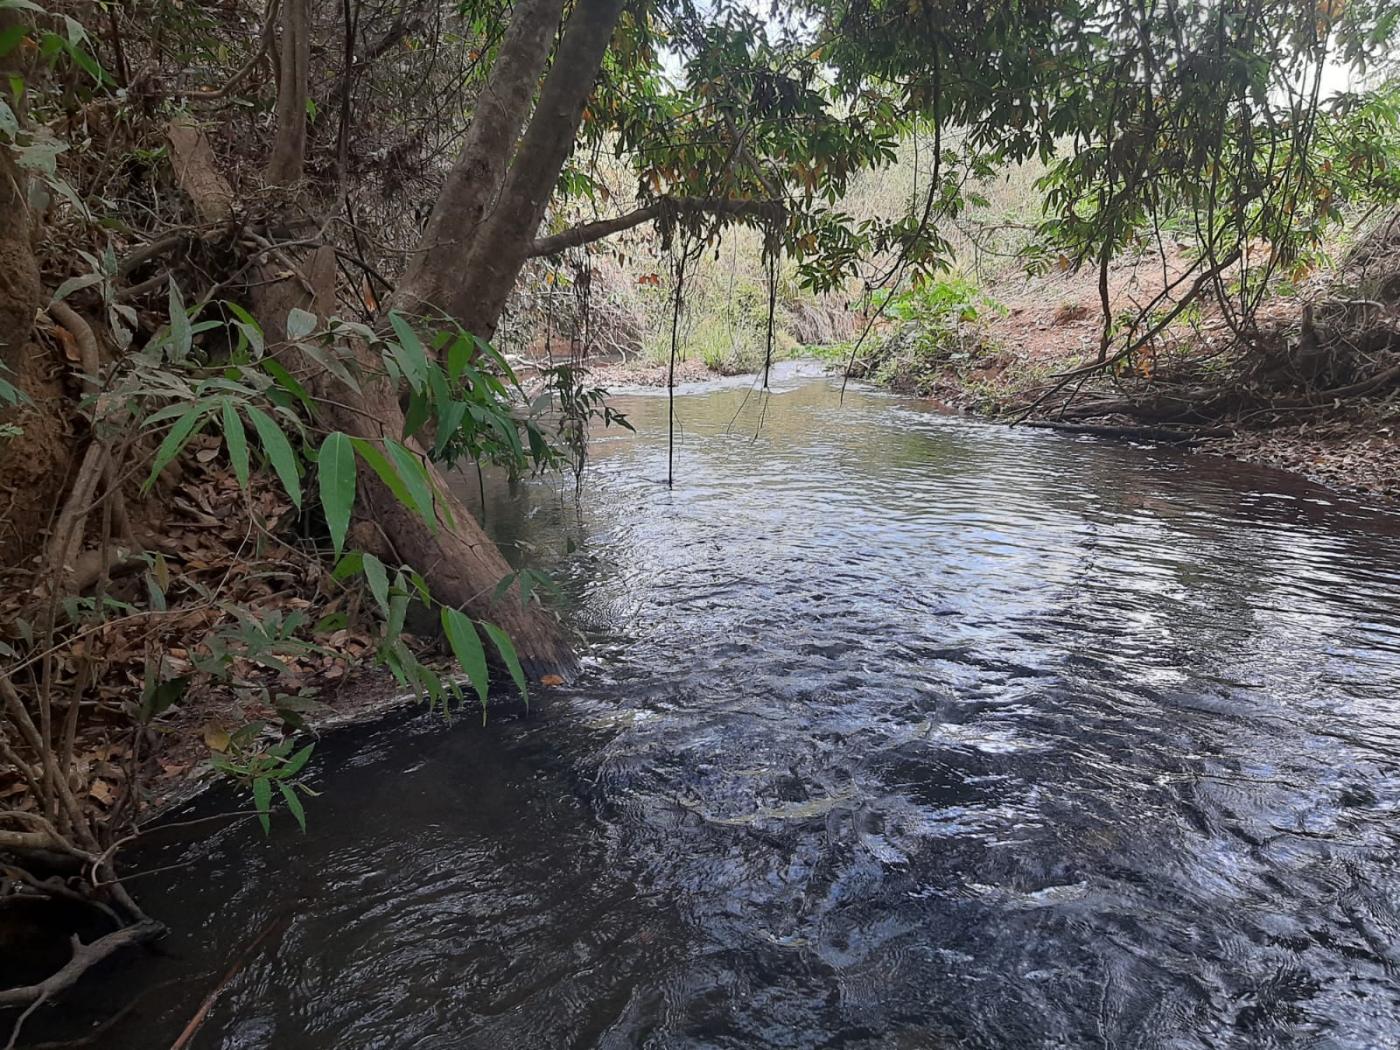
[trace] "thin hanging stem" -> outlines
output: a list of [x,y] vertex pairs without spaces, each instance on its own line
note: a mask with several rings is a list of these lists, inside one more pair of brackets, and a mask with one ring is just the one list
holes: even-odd
[[691,251],[691,240],[688,235],[682,242],[681,249],[676,259],[670,355],[668,374],[668,471],[667,480],[668,488],[674,487],[675,412],[675,375],[679,344],[679,322],[683,305],[684,283],[687,261]]

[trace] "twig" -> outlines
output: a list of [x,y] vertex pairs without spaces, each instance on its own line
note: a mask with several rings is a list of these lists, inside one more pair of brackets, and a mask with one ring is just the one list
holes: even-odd
[[204,999],[195,1013],[177,1038],[171,1045],[170,1050],[184,1050],[189,1044],[219,997],[230,982],[255,956],[262,945],[279,927],[285,928],[292,916],[285,910],[268,921],[264,928],[224,974]]
[[164,933],[164,925],[148,920],[109,933],[85,946],[75,935],[71,940],[73,954],[68,963],[45,980],[32,985],[0,990],[0,1006],[28,1005],[16,1022],[4,1050],[15,1050],[24,1023],[40,1005],[74,985],[86,971],[123,948],[152,941]]

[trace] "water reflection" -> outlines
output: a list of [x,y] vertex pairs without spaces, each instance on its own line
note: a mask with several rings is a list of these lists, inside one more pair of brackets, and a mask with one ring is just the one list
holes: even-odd
[[[280,829],[268,843],[241,827],[188,851],[191,867],[147,883],[151,905],[179,927],[166,958],[132,968],[132,984],[220,969],[283,906],[288,930],[231,982],[196,1046],[575,1047],[1373,1047],[1400,1043],[1395,812],[1400,791],[1400,528],[1395,520],[1271,475],[1160,452],[970,424],[885,395],[780,377],[768,400],[733,385],[682,398],[677,487],[665,488],[665,399],[635,394],[623,403],[640,432],[599,434],[582,502],[544,485],[524,504],[487,485],[487,522],[502,537],[554,562],[593,657],[582,681],[539,702],[530,716],[444,729],[421,718],[406,739],[384,729],[341,738],[325,749],[310,835]],[[179,1030],[211,983],[201,977],[146,1012],[125,1046]]]

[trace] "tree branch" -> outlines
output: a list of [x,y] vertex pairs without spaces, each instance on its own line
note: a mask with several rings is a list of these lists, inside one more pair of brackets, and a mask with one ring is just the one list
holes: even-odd
[[557,234],[536,239],[526,253],[531,258],[554,255],[567,249],[584,245],[665,216],[705,214],[723,214],[739,217],[780,217],[786,212],[782,202],[716,197],[666,197],[618,217],[583,224]]
[[6,1050],[15,1046],[24,1023],[35,1008],[75,984],[86,971],[124,947],[147,942],[155,939],[164,933],[164,925],[148,920],[114,931],[84,946],[75,936],[72,941],[73,956],[67,964],[42,982],[37,984],[0,990],[0,1006],[29,1005],[17,1021],[12,1031]]

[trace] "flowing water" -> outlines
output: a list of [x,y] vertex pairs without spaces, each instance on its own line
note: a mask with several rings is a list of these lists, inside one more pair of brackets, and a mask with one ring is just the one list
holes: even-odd
[[[106,1045],[168,1047],[208,993],[232,972],[192,1045],[205,1048],[893,1047],[1400,1047],[1400,521],[1277,475],[1171,453],[973,423],[891,396],[786,375],[769,398],[723,383],[678,398],[676,485],[668,490],[665,397],[618,397],[639,430],[599,433],[581,499],[540,484],[527,501],[487,498],[491,527],[556,569],[590,656],[577,684],[537,693],[528,714],[502,707],[484,729],[470,711],[451,728],[423,714],[333,736],[320,746],[308,835],[282,816],[269,839],[247,824],[141,856],[143,865],[181,864],[132,883],[173,930],[161,957],[130,957],[108,986],[114,1000],[156,985]],[[193,813],[229,805],[210,796]]]

